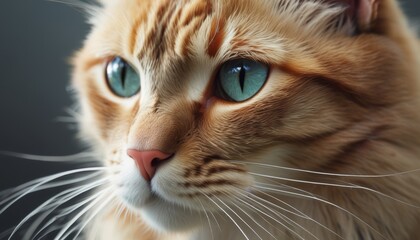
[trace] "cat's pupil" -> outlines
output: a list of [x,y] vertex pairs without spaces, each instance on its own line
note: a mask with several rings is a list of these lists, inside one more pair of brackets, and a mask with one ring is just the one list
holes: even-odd
[[125,88],[126,78],[127,68],[125,63],[124,62],[120,62],[121,74],[121,83],[123,87],[124,88]]
[[242,93],[243,91],[244,93],[244,86],[246,74],[246,71],[244,67],[243,62],[240,67],[239,76],[239,81]]

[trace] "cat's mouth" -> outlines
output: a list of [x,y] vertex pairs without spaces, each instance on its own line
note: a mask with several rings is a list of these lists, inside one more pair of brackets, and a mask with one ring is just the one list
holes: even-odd
[[152,181],[146,181],[141,175],[136,168],[129,164],[124,166],[124,174],[119,176],[119,182],[124,184],[116,186],[117,194],[120,198],[127,209],[139,215],[153,228],[163,231],[174,231],[187,229],[199,222],[201,222],[196,220],[197,212],[193,209],[183,206],[172,199],[170,194],[169,196],[162,192],[162,185],[167,185],[167,179],[161,175],[155,176]]
[[[169,169],[165,174],[165,169],[168,168],[167,164],[158,167],[161,168],[154,178],[149,181],[140,173],[138,168],[134,165],[132,161],[126,161],[122,168],[122,174],[119,175],[116,181],[116,189],[120,197],[127,206],[135,211],[139,211],[150,206],[156,205],[157,201],[161,205],[181,205],[174,201],[172,195],[166,193],[166,190],[173,181],[169,180],[173,177],[168,176]],[[176,185],[172,185],[168,188],[176,189]]]

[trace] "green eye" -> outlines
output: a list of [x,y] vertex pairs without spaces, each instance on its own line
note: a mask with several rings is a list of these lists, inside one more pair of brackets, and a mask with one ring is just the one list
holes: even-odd
[[246,59],[238,59],[229,61],[223,64],[218,74],[217,90],[217,94],[222,98],[233,101],[238,102],[244,101],[256,95],[263,86],[267,79],[269,69],[267,65],[254,61]]
[[132,96],[136,94],[140,91],[140,80],[139,76],[135,70],[126,61],[119,57],[115,57],[114,59],[107,64],[106,71],[106,76],[108,85],[114,94],[121,97],[127,98]]

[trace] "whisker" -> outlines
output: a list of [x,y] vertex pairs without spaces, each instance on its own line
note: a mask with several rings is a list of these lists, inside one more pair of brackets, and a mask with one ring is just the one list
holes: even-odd
[[269,235],[275,239],[278,239],[275,236],[266,229],[260,224],[251,216],[245,211],[238,206],[238,205],[233,202],[231,203],[242,212],[250,219],[259,227],[269,234]]
[[[257,208],[251,204],[242,199],[238,198],[238,200],[260,213],[270,218],[276,222],[281,225],[288,230],[293,233],[298,237],[303,240],[305,239],[285,224],[286,223],[281,222],[277,219],[265,212]],[[258,202],[257,203],[275,214],[279,217],[284,221],[285,221],[284,216],[285,215],[275,211],[268,208],[262,204]],[[250,200],[252,200],[251,198]]]
[[299,213],[293,212],[287,209],[274,204],[251,193],[247,193],[247,194],[243,194],[243,196],[249,198],[248,194],[249,195],[250,195],[271,205],[277,208],[278,208],[283,211],[299,217],[301,218],[308,219],[308,216],[303,213],[299,211],[295,208],[285,202],[278,199],[277,200],[289,207],[298,212]]
[[[324,225],[312,218],[305,214],[301,211],[284,201],[281,200],[265,192],[261,191],[256,188],[252,188],[255,190],[262,194],[263,194],[280,202],[291,208],[304,216],[304,218],[313,222],[324,229],[328,231],[336,236],[341,239],[345,239],[338,234],[331,229]],[[252,195],[261,200],[266,201],[263,199],[253,194]],[[270,202],[268,200],[267,202],[271,204],[273,204],[273,203]],[[276,205],[274,204],[275,207]],[[297,216],[299,216],[298,214]]]
[[200,204],[203,212],[204,212],[207,219],[211,234],[211,239],[215,240],[214,239],[214,235],[211,222],[210,223],[210,219],[205,208],[204,207],[200,199],[198,198],[196,198]]
[[82,152],[68,155],[56,156],[49,156],[30,154],[22,153],[7,151],[0,151],[0,155],[22,159],[29,160],[48,162],[58,162],[62,163],[65,162],[80,162],[88,160],[94,160],[93,158],[95,157],[94,153],[90,152]]
[[343,174],[324,172],[308,170],[280,166],[268,164],[240,161],[232,161],[234,160],[230,161],[230,162],[243,165],[253,165],[265,167],[270,168],[276,168],[284,170],[300,172],[312,174],[340,177],[357,178],[381,178],[394,177],[413,173],[420,172],[420,169],[417,169],[400,172],[395,173],[383,174]]
[[88,219],[84,220],[85,221],[81,228],[79,230],[76,234],[73,240],[76,240],[77,238],[88,224],[89,224],[91,220],[99,214],[99,212],[103,210],[108,203],[112,201],[112,200],[115,196],[112,194],[108,199],[104,200],[104,201],[91,215]]
[[[59,201],[55,203],[51,206],[49,211],[47,211],[34,222],[28,230],[24,238],[25,239],[29,239],[29,238],[37,228],[48,216],[60,206],[65,203],[79,196],[84,193],[89,191],[102,185],[106,183],[107,179],[102,179],[87,185],[73,188],[63,192],[63,193],[66,192],[67,195],[63,194],[64,195]],[[43,226],[32,238],[33,239],[37,236],[53,222],[57,219],[62,217],[66,215],[62,213],[66,211],[64,210],[58,215],[57,215]]]
[[78,123],[79,121],[73,117],[69,116],[60,116],[56,118],[57,123],[58,122],[67,123]]
[[51,2],[64,4],[76,8],[74,9],[80,10],[85,13],[89,14],[93,16],[96,11],[97,13],[97,9],[94,5],[86,3],[82,1],[78,0],[68,1],[70,0],[45,0]]
[[308,184],[314,185],[318,185],[332,187],[348,188],[353,189],[358,189],[363,190],[377,194],[395,201],[408,206],[415,208],[420,209],[420,206],[415,205],[401,200],[376,190],[366,187],[358,185],[352,183],[340,184],[321,182],[302,180],[288,178],[273,176],[251,172],[249,172],[249,174],[260,177],[270,178],[278,180]]
[[102,198],[112,189],[105,189],[101,191],[96,195],[95,195],[87,200],[91,201],[92,202],[88,205],[74,217],[69,221],[57,235],[54,239],[55,240],[59,240],[63,237],[64,240],[68,235],[68,232],[66,235],[66,233],[73,224],[88,211],[93,207],[100,201],[102,200]]
[[222,211],[234,224],[240,231],[244,237],[248,240],[250,240],[243,230],[242,229],[232,217],[219,205],[212,199],[206,194],[204,192],[200,191],[205,197],[206,197]]
[[217,227],[218,227],[219,231],[222,231],[219,223],[217,219],[212,211],[209,211],[209,212],[216,223]]
[[263,240],[255,230],[244,220],[243,219],[241,216],[234,211],[233,210],[233,209],[226,204],[219,198],[216,196],[214,196],[215,198],[227,208],[243,222],[260,240]]
[[0,210],[0,214],[1,214],[5,211],[11,206],[22,198],[34,191],[36,188],[44,184],[52,181],[59,178],[73,174],[85,172],[97,171],[109,169],[106,167],[93,167],[91,168],[85,168],[67,171],[55,174],[54,175],[43,178],[44,180],[41,181],[31,187],[26,191],[12,201]]
[[44,238],[53,232],[54,232],[62,228],[62,225],[58,225],[60,226],[54,226],[41,236],[36,240],[40,240]]
[[50,226],[56,221],[61,218],[68,215],[75,211],[79,208],[88,203],[91,202],[101,194],[101,192],[98,193],[94,194],[88,198],[78,203],[71,207],[64,209],[60,213],[60,214],[55,216],[48,221],[35,235],[32,239],[36,239],[34,238],[42,233],[42,231],[47,230],[44,234],[37,239],[41,239],[53,232],[62,228],[63,226],[56,227],[52,226],[48,231],[48,227]]
[[[47,184],[40,186],[32,191],[32,193],[39,191],[45,190],[46,189],[50,189],[67,185],[69,185],[85,181],[95,177],[99,175],[100,173],[99,171],[98,173],[94,173],[87,176],[76,178],[78,179],[66,180],[49,184]],[[32,181],[27,183],[9,190],[4,190],[6,191],[13,192],[17,189],[17,192],[4,199],[0,202],[0,206],[1,205],[20,195],[26,191],[29,186],[34,185]],[[37,183],[42,182],[35,179],[35,183]],[[2,195],[6,195],[6,193],[0,193],[0,197]],[[46,178],[41,178],[44,179]]]
[[25,217],[15,228],[9,238],[9,240],[11,239],[14,234],[18,231],[23,224],[24,224],[31,218],[37,214],[43,209],[47,206],[52,202],[58,198],[62,196],[72,192],[73,191],[81,188],[82,187],[78,187],[76,188],[70,189],[62,192],[56,195],[49,199],[39,206]]
[[268,188],[269,187],[256,186],[257,188],[270,191],[284,193],[302,197],[319,201],[326,204],[334,207],[348,214],[353,217],[357,220],[364,224],[372,230],[379,235],[384,239],[388,239],[383,235],[381,233],[366,222],[353,213],[346,209],[338,205],[328,201],[321,198],[316,197],[312,196],[309,196],[302,194],[291,192],[286,191],[278,189]]
[[303,193],[310,195],[315,196],[315,194],[311,192],[309,192],[299,188],[287,185],[286,184],[277,182],[276,179],[265,179],[265,181],[269,181],[276,184],[270,184],[268,183],[255,181],[256,184],[265,185],[273,187],[279,187],[279,185],[285,189],[289,189],[294,190],[298,192]]

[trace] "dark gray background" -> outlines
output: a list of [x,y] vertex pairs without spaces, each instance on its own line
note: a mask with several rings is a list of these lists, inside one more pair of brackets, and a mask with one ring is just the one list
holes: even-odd
[[[66,5],[40,0],[0,0],[0,150],[6,150],[27,153],[46,155],[64,155],[78,152],[84,148],[75,141],[74,125],[59,122],[59,117],[68,116],[65,109],[72,104],[70,93],[66,90],[69,82],[70,67],[67,61],[74,51],[79,48],[88,30],[88,26],[84,22],[84,15],[79,11]],[[49,164],[6,157],[0,155],[0,190],[4,189],[23,183],[32,179],[68,169],[73,166],[58,164]],[[14,224],[26,212],[37,204],[43,196],[38,194],[0,216],[0,232]],[[408,0],[402,3],[412,17],[420,16],[420,2],[416,0]]]

